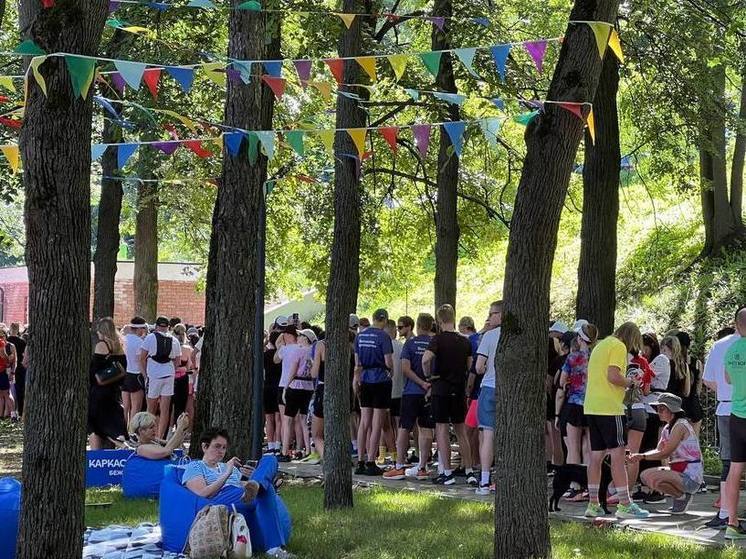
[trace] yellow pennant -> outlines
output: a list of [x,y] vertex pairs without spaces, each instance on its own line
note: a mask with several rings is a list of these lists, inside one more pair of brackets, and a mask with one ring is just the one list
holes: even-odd
[[344,13],[336,13],[336,14],[344,23],[347,29],[351,29],[350,28],[353,23],[356,16],[356,14]]
[[608,42],[609,46],[621,64],[625,63],[624,62],[624,57],[620,41],[620,37],[615,29],[612,29],[610,37]]
[[211,141],[213,145],[217,147],[218,151],[217,153],[222,153],[222,152],[224,148],[224,143],[223,134],[221,134],[221,135],[217,137],[212,139]]
[[398,54],[394,55],[386,56],[394,72],[397,81],[399,81],[405,72],[408,58],[407,55]]
[[204,64],[202,68],[205,73],[206,77],[215,83],[222,86],[226,86],[226,81],[225,64],[218,62],[214,62],[212,63]]
[[152,109],[156,112],[160,112],[180,121],[187,128],[192,132],[196,132],[196,126],[195,122],[188,118],[176,112],[171,110],[165,109],[157,110],[159,109]]
[[317,81],[308,82],[310,86],[318,90],[322,97],[325,101],[329,101],[331,98],[331,85],[329,82]]
[[587,118],[587,125],[590,136],[591,136],[592,144],[595,145],[595,141],[596,137],[595,132],[595,122],[594,115],[592,107]]
[[146,34],[150,33],[150,30],[144,27],[136,26],[129,26],[125,27],[119,27],[120,30],[136,34]]
[[44,94],[47,97],[47,88],[46,83],[44,78],[41,74],[39,69],[40,65],[46,61],[47,57],[46,56],[42,56],[33,58],[30,63],[30,67],[33,73],[35,80],[37,84]]
[[19,147],[16,145],[4,145],[0,147],[0,149],[8,161],[11,168],[14,174],[18,171],[20,159],[19,152]]
[[356,57],[355,60],[362,68],[374,83],[377,81],[376,62],[376,58],[371,56],[367,56],[365,57]]
[[353,128],[347,130],[348,135],[350,136],[354,143],[357,149],[359,155],[361,158],[365,150],[365,141],[367,133],[367,128]]
[[11,77],[9,76],[0,76],[0,86],[13,92],[17,91],[16,90],[15,86]]
[[610,36],[610,30],[612,29],[610,25],[602,22],[587,22],[594,34],[600,57],[603,58]]
[[335,130],[319,130],[315,133],[317,133],[323,143],[326,150],[330,155],[334,155],[334,150]]

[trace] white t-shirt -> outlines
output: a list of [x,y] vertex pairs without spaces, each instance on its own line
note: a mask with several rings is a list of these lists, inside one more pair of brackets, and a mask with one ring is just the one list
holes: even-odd
[[142,345],[143,339],[134,334],[130,333],[125,336],[124,342],[124,346],[127,363],[127,373],[140,374],[140,369],[139,361],[140,353],[140,349]]
[[195,362],[195,367],[198,371],[200,367],[203,344],[204,337],[201,337],[195,345],[194,348],[196,355],[194,360]]
[[281,377],[279,385],[280,388],[286,388],[294,367],[295,369],[300,363],[301,359],[306,352],[306,349],[297,344],[282,345],[277,351],[277,355],[281,361],[282,368]]
[[[147,376],[153,378],[163,378],[175,375],[175,368],[172,360],[165,363],[159,363],[148,357],[147,364]],[[150,356],[156,355],[157,351],[157,346],[156,333],[154,332],[147,335],[144,339],[141,348],[141,352],[145,352]],[[174,359],[181,356],[181,347],[179,341],[168,333],[162,334],[160,333],[157,335],[170,336],[172,341],[171,346],[170,359]]]
[[499,326],[484,333],[477,350],[477,355],[482,355],[487,359],[486,370],[481,385],[483,387],[495,388],[496,378],[495,362],[496,352],[498,346],[501,333],[501,328]]
[[401,398],[403,393],[404,381],[401,365],[401,355],[403,347],[403,342],[393,338],[392,343],[393,352],[392,357],[393,361],[392,380],[392,391],[391,398]]
[[655,375],[651,382],[651,393],[643,397],[646,412],[650,414],[656,414],[656,411],[649,404],[658,400],[659,392],[664,392],[668,385],[670,378],[671,370],[669,357],[661,353],[654,359],[650,362],[650,366]]
[[732,403],[731,405],[733,386],[725,380],[725,367],[724,363],[726,354],[731,345],[741,337],[736,333],[725,337],[715,342],[705,362],[703,377],[703,381],[715,382],[717,386],[717,392],[718,406],[716,412],[716,416],[729,416],[731,413]]

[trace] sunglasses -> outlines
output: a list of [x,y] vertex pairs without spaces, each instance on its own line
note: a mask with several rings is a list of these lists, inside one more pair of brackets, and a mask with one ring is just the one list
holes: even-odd
[[397,329],[399,329],[400,330],[405,328],[407,326],[403,325],[397,325]]

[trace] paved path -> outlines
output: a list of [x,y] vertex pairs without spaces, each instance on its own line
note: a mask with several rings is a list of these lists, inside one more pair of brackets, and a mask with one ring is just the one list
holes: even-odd
[[[710,488],[709,493],[695,495],[687,514],[679,516],[674,516],[664,512],[666,508],[671,506],[670,498],[666,503],[640,505],[652,512],[647,520],[630,520],[618,521],[611,515],[606,517],[613,524],[627,528],[660,533],[676,537],[683,537],[706,545],[721,546],[726,543],[723,536],[724,530],[719,531],[702,527],[714,514],[716,510],[712,506],[718,496],[715,486]],[[434,485],[429,481],[406,480],[402,481],[387,480],[380,477],[357,476],[353,474],[353,483],[363,486],[379,486],[393,490],[426,491],[434,492],[444,497],[455,498],[488,503],[493,502],[494,496],[477,496],[472,488],[466,485],[461,477],[456,485],[447,487]],[[562,511],[550,513],[550,517],[579,522],[590,522],[583,515],[587,503],[573,503],[562,500],[559,505]],[[280,464],[281,471],[294,477],[322,479],[321,467],[297,463]],[[746,502],[746,494],[742,493],[741,503]],[[746,542],[739,542],[740,547],[746,549]]]

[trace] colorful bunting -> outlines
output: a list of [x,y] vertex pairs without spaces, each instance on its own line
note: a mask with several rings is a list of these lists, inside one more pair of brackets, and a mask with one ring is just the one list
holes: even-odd
[[367,56],[365,57],[356,57],[355,60],[362,68],[374,83],[377,81],[376,62],[376,58],[371,56]]
[[432,92],[432,95],[436,98],[443,101],[460,106],[465,102],[466,98],[464,95],[456,94],[452,93],[438,92]]
[[610,24],[602,22],[586,22],[593,32],[596,42],[600,57],[603,58],[606,49],[609,42],[611,28]]
[[118,72],[113,72],[115,73],[111,74],[112,85],[119,93],[121,96],[124,92],[124,89],[126,84],[122,77]]
[[263,64],[267,73],[273,77],[281,77],[282,73],[282,60],[275,60],[273,61],[264,61]]
[[275,77],[264,75],[262,79],[270,88],[278,100],[281,99],[284,94],[286,85],[286,80],[282,78]]
[[171,77],[178,82],[184,93],[189,93],[192,87],[194,80],[194,69],[186,67],[166,67],[166,70]]
[[131,87],[135,90],[139,90],[144,73],[147,67],[145,64],[137,62],[118,60],[113,63],[114,65],[120,75],[127,85]]
[[20,160],[19,147],[16,145],[2,145],[0,149],[8,161],[13,173],[16,174],[19,168]]
[[153,148],[157,149],[167,155],[173,155],[178,148],[182,144],[177,141],[164,141],[162,142],[156,142],[151,144]]
[[435,26],[442,32],[444,31],[445,18],[441,16],[431,16],[429,17],[425,17],[426,20],[429,21]]
[[397,142],[398,134],[398,127],[394,126],[389,126],[385,127],[379,128],[379,132],[389,145],[392,151],[395,153],[398,151],[398,146]]
[[11,77],[9,76],[0,76],[0,87],[2,87],[10,91],[15,92],[16,90],[15,86]]
[[513,120],[519,124],[526,126],[541,112],[537,110],[533,111],[528,113],[523,113],[514,117],[513,116]]
[[543,62],[546,52],[547,44],[547,40],[542,40],[538,41],[531,41],[523,43],[526,50],[531,57],[539,73],[541,74],[543,70]]
[[293,63],[302,86],[305,87],[311,76],[312,64],[312,60],[294,60]]
[[239,132],[230,132],[224,134],[223,137],[225,144],[227,150],[230,155],[235,157],[239,152],[242,140],[243,140],[243,134]]
[[471,75],[477,78],[481,78],[476,72],[473,67],[474,60],[477,50],[476,48],[460,48],[453,50],[454,54],[458,57],[461,62],[467,69]]
[[285,134],[285,138],[292,148],[298,155],[302,157],[305,153],[304,144],[304,139],[305,133],[301,130],[292,130],[294,131],[289,131]]
[[17,129],[21,129],[23,122],[19,119],[15,119],[4,116],[0,116],[0,124],[1,124],[10,128]]
[[137,150],[139,148],[139,144],[118,144],[117,163],[118,169],[122,169],[125,166],[127,162]]
[[572,113],[582,120],[583,118],[582,109],[582,105],[575,103],[571,103],[561,102],[557,103],[560,107]]
[[618,59],[620,63],[624,64],[624,57],[621,45],[619,36],[616,30],[612,28],[608,43],[612,51]]
[[216,84],[220,86],[226,86],[226,80],[225,65],[219,62],[214,62],[212,63],[206,64],[202,67],[206,77]]
[[431,133],[431,125],[427,124],[423,124],[419,125],[415,125],[412,127],[415,144],[422,158],[426,158],[429,146]]
[[161,74],[161,68],[150,68],[144,71],[143,80],[147,86],[153,98],[153,99],[157,99],[158,91],[158,86]]
[[437,78],[439,70],[442,52],[438,51],[434,51],[419,54],[421,60],[427,69],[433,76]]
[[348,13],[343,13],[335,12],[334,15],[337,15],[341,19],[348,30],[350,29],[355,19],[356,14]]
[[414,102],[418,101],[420,97],[420,93],[419,91],[415,89],[405,88],[405,92],[411,97]]
[[394,72],[397,82],[399,81],[405,72],[408,59],[408,55],[399,54],[386,56]]
[[241,10],[256,11],[260,11],[263,9],[259,1],[254,0],[250,0],[237,5],[237,9]]
[[261,143],[265,154],[269,160],[273,160],[275,153],[275,132],[272,130],[268,131],[259,131],[255,132]]
[[18,45],[12,52],[23,55],[34,56],[38,56],[47,54],[44,50],[39,47],[33,40],[27,39]]
[[202,142],[199,140],[190,140],[184,142],[185,147],[194,153],[199,157],[203,159],[210,157],[212,154],[211,152],[204,148]]
[[456,154],[459,158],[462,152],[463,144],[463,136],[465,131],[466,123],[462,121],[457,121],[453,122],[449,122],[443,123],[443,127],[449,138]]
[[30,63],[30,67],[34,76],[35,81],[46,97],[47,95],[47,88],[45,80],[41,73],[39,68],[41,64],[45,62],[47,58],[46,56],[40,56],[32,59]]
[[334,150],[335,130],[319,130],[315,133],[317,133],[321,140],[326,150],[330,155],[334,155]]
[[587,118],[587,123],[588,131],[591,137],[592,143],[594,146],[595,144],[596,135],[595,130],[595,122],[594,115],[592,107]]
[[55,0],[42,0],[42,5],[45,9],[49,9],[54,7],[55,5]]
[[214,3],[210,0],[190,0],[189,4],[187,4],[187,7],[193,7],[207,9],[215,9],[216,7]]
[[248,144],[248,158],[251,165],[255,165],[258,159],[259,153],[259,135],[255,132],[249,132],[247,136]]
[[511,45],[500,45],[492,47],[491,52],[496,65],[497,70],[500,76],[502,81],[505,82],[506,67],[506,63],[511,50]]
[[486,140],[492,148],[496,148],[498,144],[498,134],[502,124],[502,120],[492,117],[494,118],[486,118],[479,121],[479,125]]
[[96,161],[100,159],[104,154],[107,150],[108,146],[104,144],[93,144],[91,147],[91,153],[92,161]]
[[334,77],[338,85],[341,85],[344,81],[344,59],[325,59],[324,62],[326,63]]
[[76,97],[81,97],[86,98],[94,77],[95,63],[95,59],[69,55],[65,55],[64,57],[70,76],[74,93]]
[[322,97],[325,101],[329,101],[331,98],[331,86],[328,82],[316,81],[311,81],[313,82],[308,82],[308,84],[318,90]]
[[348,134],[353,141],[358,152],[360,157],[365,151],[365,141],[367,132],[367,128],[354,128],[346,130]]
[[[244,61],[234,60],[230,63],[234,71],[237,71],[241,81],[245,84],[250,84],[251,82],[252,61]],[[226,68],[226,72],[228,72],[229,68]]]

